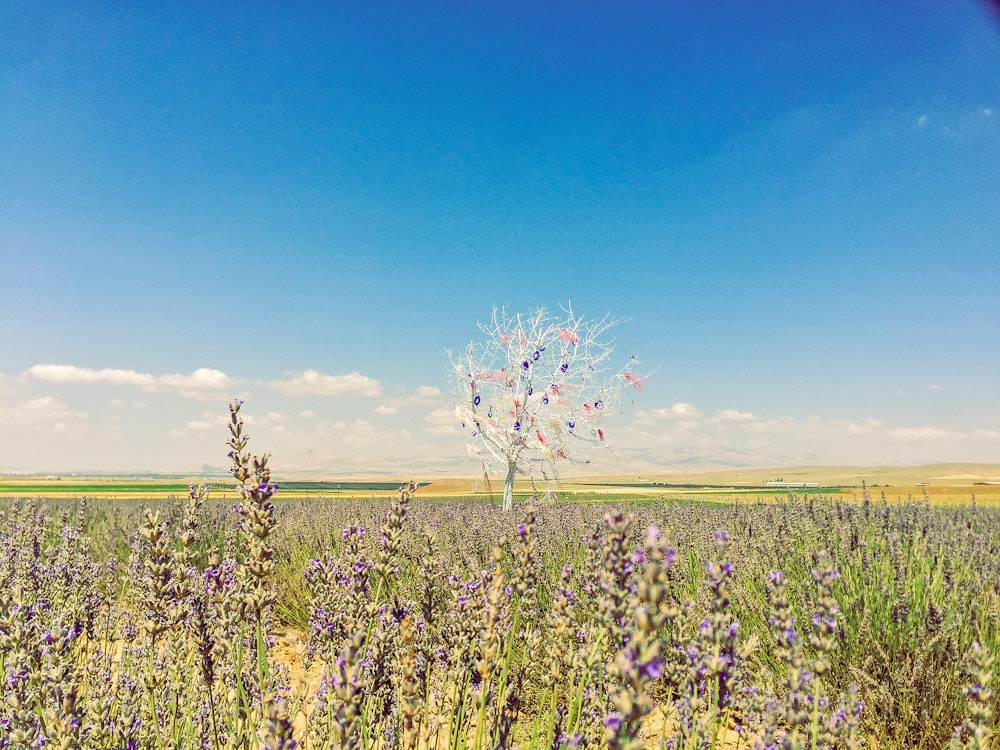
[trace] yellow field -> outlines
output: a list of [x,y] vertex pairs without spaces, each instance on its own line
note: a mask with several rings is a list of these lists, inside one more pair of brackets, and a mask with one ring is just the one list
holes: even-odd
[[[561,499],[582,501],[614,497],[699,497],[710,498],[772,496],[803,492],[799,489],[777,490],[763,486],[767,480],[818,482],[824,487],[823,493],[861,499],[863,480],[875,501],[884,493],[890,502],[921,497],[925,489],[934,504],[970,503],[973,493],[982,507],[1000,507],[1000,464],[934,464],[930,465],[865,467],[821,466],[725,470],[721,471],[648,473],[641,476],[614,475],[566,477],[553,486]],[[0,497],[48,497],[155,498],[184,497],[188,483],[207,481],[201,478],[162,480],[118,477],[45,479],[0,477]],[[474,497],[499,499],[502,492],[502,479],[492,480],[489,494],[481,484],[473,495],[474,477],[440,477],[424,479],[417,496],[441,498]],[[393,477],[354,479],[353,483],[382,485],[378,488],[317,488],[284,486],[279,498],[322,497],[381,498],[392,494]],[[209,479],[215,497],[235,497],[231,478]],[[529,481],[519,481],[515,489],[519,494],[531,492]],[[320,477],[300,477],[286,482],[322,482]],[[327,482],[349,483],[353,480],[325,478]],[[545,484],[538,484],[538,492],[546,492]]]

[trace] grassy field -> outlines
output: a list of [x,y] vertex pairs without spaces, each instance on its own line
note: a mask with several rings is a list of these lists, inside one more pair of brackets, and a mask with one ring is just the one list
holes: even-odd
[[256,483],[236,502],[224,497],[76,499],[0,500],[0,649],[7,687],[0,723],[26,746],[177,748],[349,747],[370,750],[526,748],[751,748],[756,744],[809,748],[944,748],[957,726],[965,748],[994,725],[993,655],[1000,643],[1000,512],[969,506],[936,507],[924,501],[883,503],[879,495],[855,502],[824,495],[785,495],[707,502],[687,494],[680,503],[606,498],[529,505],[519,502],[513,514],[480,500],[402,496],[273,498]]
[[[708,501],[778,497],[792,492],[860,500],[863,481],[878,498],[883,492],[889,502],[898,502],[928,494],[933,504],[969,504],[974,493],[978,504],[988,507],[1000,507],[1000,464],[935,464],[931,465],[868,467],[819,466],[694,472],[653,473],[637,477],[611,475],[567,478],[554,485],[554,493],[562,500],[581,502],[600,500],[702,499]],[[138,498],[163,499],[186,497],[190,483],[213,483],[218,497],[236,497],[230,478],[205,479],[201,477],[165,480],[106,477],[72,477],[59,479],[0,478],[0,497],[91,498]],[[276,479],[281,486],[280,498],[332,497],[337,498],[383,498],[394,493],[400,483],[387,477],[372,479],[342,479],[297,477],[284,481]],[[422,478],[415,496],[423,498],[461,498],[499,500],[502,488],[497,481],[489,493],[469,477]],[[767,489],[764,482],[779,478],[786,481],[819,482],[822,489]],[[515,490],[522,499],[531,494],[530,483],[521,481]]]

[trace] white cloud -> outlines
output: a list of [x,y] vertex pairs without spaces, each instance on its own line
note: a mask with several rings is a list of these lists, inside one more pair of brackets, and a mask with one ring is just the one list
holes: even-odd
[[[187,421],[183,428],[173,428],[168,433],[173,436],[183,436],[192,432],[218,431],[220,435],[225,433],[225,428],[231,423],[228,415],[209,410],[201,411],[200,418]],[[249,425],[254,423],[255,419],[252,415],[241,415],[245,424]]]
[[672,409],[652,409],[638,414],[636,419],[622,428],[609,425],[608,430],[616,439],[615,447],[622,458],[644,471],[673,466],[789,466],[819,463],[842,464],[908,464],[944,461],[990,461],[1000,447],[1000,430],[991,425],[977,428],[954,425],[912,424],[890,424],[871,417],[858,421],[817,417],[763,416],[735,409],[722,410],[705,420],[671,419]]
[[50,395],[19,401],[11,406],[0,405],[0,424],[24,426],[29,425],[50,425],[57,428],[57,424],[69,419],[79,420],[85,418],[85,414],[73,410],[63,401]]
[[646,426],[652,426],[658,420],[662,420],[666,419],[671,420],[698,420],[701,416],[700,412],[690,404],[681,402],[677,402],[668,408],[658,408],[636,411],[634,418],[634,422],[639,425]]
[[214,395],[226,391],[231,391],[236,382],[222,371],[210,368],[199,368],[189,375],[170,374],[157,377],[157,383],[165,387],[174,388],[182,395],[197,398],[203,397],[210,393]]
[[852,422],[847,424],[847,433],[854,435],[862,435],[871,434],[881,426],[881,421],[872,418],[868,418],[860,424]]
[[38,364],[29,368],[27,372],[33,378],[49,382],[62,383],[107,383],[136,386],[148,390],[155,390],[156,378],[152,375],[131,370],[107,368],[98,370],[70,365],[46,364]]
[[349,426],[342,436],[342,440],[345,444],[352,445],[370,445],[382,443],[382,436],[379,430],[365,420],[354,420]]
[[458,434],[461,432],[458,420],[453,409],[447,406],[441,406],[427,414],[424,418],[424,422],[426,425],[426,431],[435,434]]
[[929,386],[928,384],[928,389],[932,391],[938,391],[942,390],[942,387],[938,384],[930,384]]
[[928,426],[921,427],[904,427],[892,428],[885,431],[887,435],[905,440],[921,441],[936,440],[954,440],[962,437],[961,433],[951,430]]
[[658,409],[653,411],[656,416],[669,417],[698,418],[700,414],[698,410],[690,404],[681,402],[677,402],[668,409]]
[[[987,414],[969,423],[954,421],[932,423],[914,414],[903,418],[842,418],[768,415],[749,403],[721,410],[679,401],[652,403],[649,408],[609,419],[604,428],[619,457],[595,458],[591,470],[613,474],[623,467],[643,473],[678,468],[749,466],[916,464],[943,461],[990,461],[1000,454],[1000,417]],[[150,451],[163,456],[183,450],[191,466],[198,466],[203,451],[225,440],[228,410],[207,410],[207,404],[189,411],[172,407],[167,423],[152,437],[142,424],[158,417],[164,405],[131,398],[144,397],[140,390],[211,396],[239,381],[218,370],[202,368],[185,375],[147,375],[133,370],[93,369],[62,365],[37,365],[24,373],[0,375],[0,437],[7,440],[0,457],[15,467],[34,465],[44,455],[56,456],[62,471],[72,460],[92,466],[111,465],[95,456],[114,448],[114,461],[140,466]],[[345,471],[393,473],[396,467],[428,466],[435,472],[469,473],[476,468],[461,457],[464,432],[441,390],[430,385],[385,387],[358,372],[335,376],[311,370],[287,374],[267,384],[267,392],[255,395],[259,410],[243,414],[258,447],[282,457],[275,465],[287,469],[290,456],[298,471]],[[287,401],[279,395],[347,395],[336,409],[336,421],[315,401]],[[73,385],[101,384],[105,391],[87,401],[67,397],[66,389]],[[171,448],[157,451],[154,439],[164,440],[170,426]],[[937,391],[937,384],[925,380],[921,392]],[[367,409],[370,422],[360,418],[358,407]]]
[[117,398],[111,400],[112,407],[119,409],[126,409],[130,408],[137,409],[142,409],[146,407],[146,402],[139,400],[128,400]]
[[917,123],[917,127],[924,127],[928,123],[929,119],[926,115],[923,115],[918,118]]
[[339,419],[332,421],[322,421],[316,428],[316,435],[325,445],[334,447],[348,445],[353,446],[378,444],[384,441],[385,434],[369,422],[363,419],[343,420]]
[[413,395],[389,398],[376,408],[376,413],[383,415],[393,415],[398,414],[401,408],[406,408],[430,405],[439,402],[443,394],[437,387],[423,385],[418,387]]
[[344,395],[379,396],[383,393],[379,382],[355,371],[344,375],[330,375],[309,369],[299,374],[284,380],[269,381],[267,385],[287,396],[340,396]]
[[134,386],[146,391],[155,391],[162,388],[175,390],[182,396],[193,398],[210,398],[233,388],[238,382],[222,371],[210,368],[198,368],[189,375],[177,374],[168,374],[157,376],[128,369],[105,368],[101,369],[54,364],[37,364],[26,370],[29,377],[47,382],[63,384],[108,384]]
[[991,116],[994,114],[994,110],[991,108],[981,108],[981,113],[986,116]]
[[733,409],[725,409],[717,412],[710,420],[714,422],[723,421],[752,421],[757,418],[751,412],[743,412]]

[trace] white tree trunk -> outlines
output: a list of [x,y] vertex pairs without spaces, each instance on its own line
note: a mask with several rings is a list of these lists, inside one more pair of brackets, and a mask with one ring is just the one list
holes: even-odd
[[516,463],[513,462],[508,464],[504,487],[502,510],[506,512],[513,510],[513,489],[516,470]]

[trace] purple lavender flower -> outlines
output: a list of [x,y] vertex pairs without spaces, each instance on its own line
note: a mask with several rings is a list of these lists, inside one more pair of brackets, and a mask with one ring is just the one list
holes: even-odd
[[642,671],[649,680],[658,680],[662,673],[663,659],[655,659],[642,666]]

